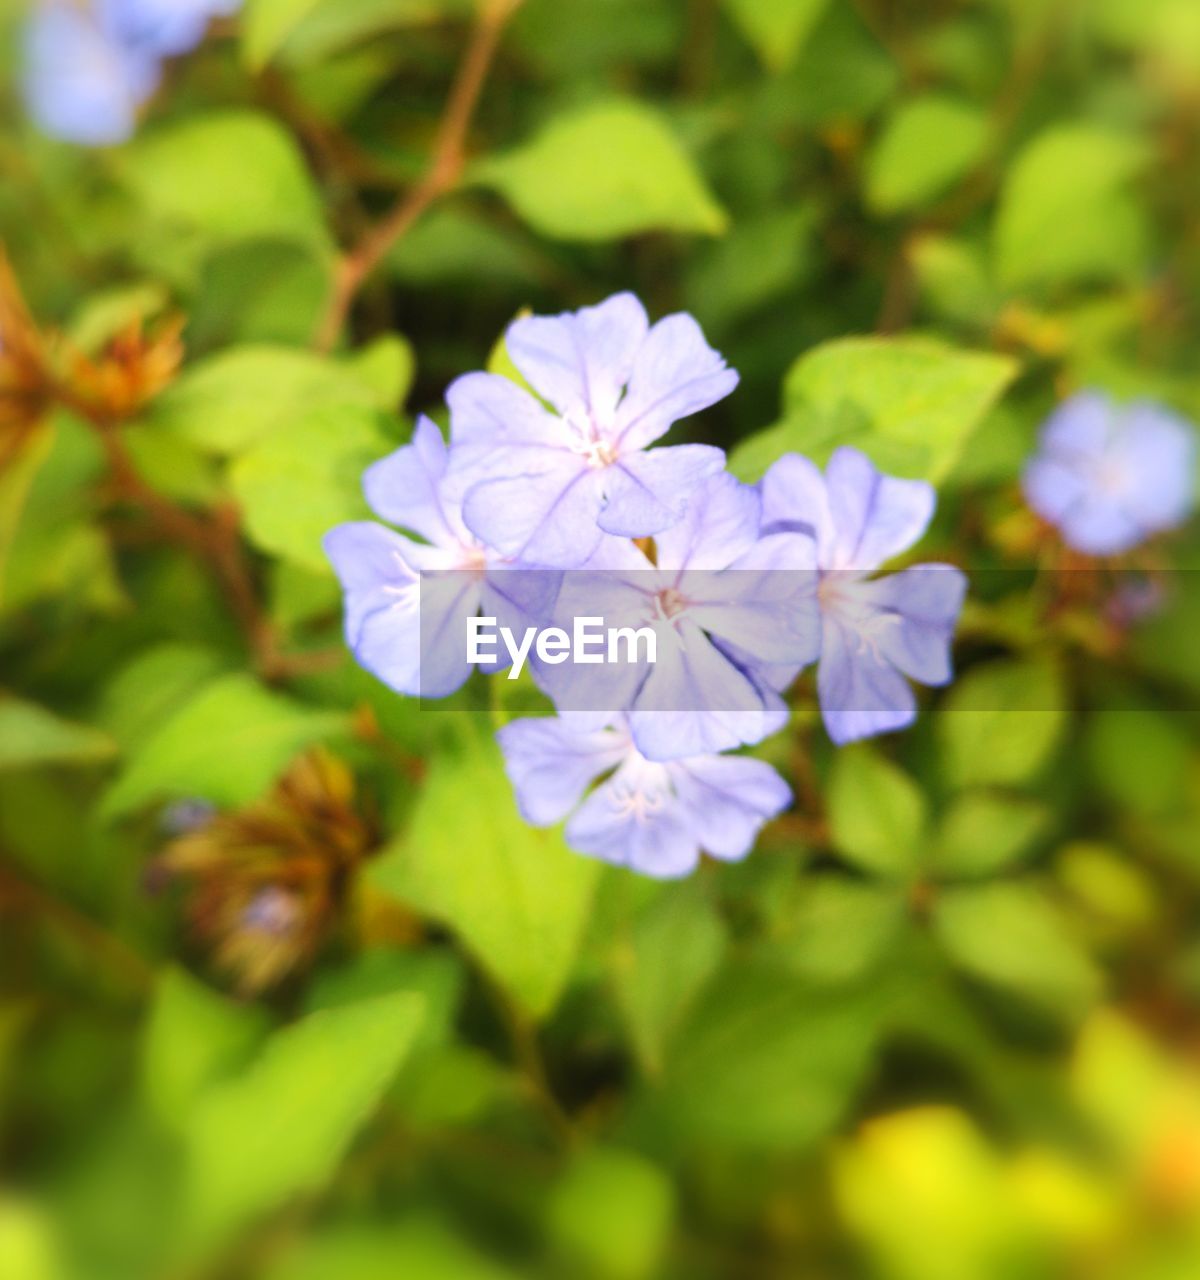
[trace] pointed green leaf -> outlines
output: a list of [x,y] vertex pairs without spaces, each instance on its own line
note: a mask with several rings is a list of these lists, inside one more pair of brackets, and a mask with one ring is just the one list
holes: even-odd
[[756,481],[777,458],[789,451],[801,452],[822,465],[837,446],[854,445],[867,453],[879,467],[891,473],[938,483],[950,473],[979,423],[1017,373],[1016,363],[1003,356],[962,351],[927,338],[848,338],[826,343],[808,352],[791,367],[784,384],[784,415],[781,422],[738,445],[730,460],[730,469],[743,480]]
[[419,1029],[423,1009],[421,997],[405,993],[313,1013],[272,1036],[261,1054],[244,1072],[210,1089],[200,1100],[187,1121],[188,1172],[187,1233],[195,1240],[211,1241],[300,1194],[318,1190],[335,1171],[355,1135],[377,1107],[408,1053]]
[[728,220],[669,126],[652,108],[632,101],[587,106],[555,117],[535,139],[520,149],[480,162],[471,174],[477,182],[497,189],[527,222],[542,234],[561,239],[587,241],[615,239],[652,230],[716,234],[724,230]]
[[486,730],[464,717],[455,752],[443,751],[433,760],[406,837],[368,872],[375,885],[450,926],[504,988],[535,1017],[550,1013],[573,970],[600,867],[598,863],[567,850],[558,831],[533,829],[519,816],[496,744]]

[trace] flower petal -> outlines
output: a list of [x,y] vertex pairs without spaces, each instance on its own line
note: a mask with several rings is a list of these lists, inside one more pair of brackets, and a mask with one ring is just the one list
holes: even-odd
[[[421,576],[419,605],[420,619],[420,659],[418,697],[442,698],[459,689],[473,670],[467,651],[468,619],[478,614],[482,595],[482,582],[479,575],[458,570],[424,572]],[[498,654],[494,660],[477,664],[481,669],[495,671],[509,664],[506,654]]]
[[826,616],[823,627],[822,651],[818,669],[818,692],[823,719],[832,740],[839,745],[905,727],[916,718],[915,697],[903,676],[835,618]]
[[679,522],[689,506],[689,499],[704,482],[723,468],[726,457],[721,449],[703,445],[681,445],[624,455],[602,471],[605,501],[599,515],[599,526],[607,533],[623,537],[640,537],[656,535]]
[[1046,421],[1041,430],[1041,446],[1047,452],[1079,460],[1103,455],[1110,443],[1117,416],[1116,407],[1108,395],[1092,391],[1085,391],[1076,394],[1061,404]]
[[672,642],[670,637],[660,638],[656,662],[633,702],[629,720],[635,743],[645,758],[657,762],[717,752],[760,740],[772,731],[774,710],[759,686],[697,627],[685,621]]
[[135,131],[138,107],[152,94],[160,78],[157,58],[132,48],[104,29],[103,25],[84,8],[64,0],[55,0],[33,11],[24,34],[23,93],[28,110],[39,127],[49,135],[86,146],[102,146],[126,141]]
[[522,816],[534,826],[547,826],[560,821],[575,808],[584,792],[594,779],[618,765],[628,752],[628,738],[612,728],[598,728],[566,718],[544,718],[513,721],[499,730],[497,736]]
[[1130,467],[1136,468],[1137,483],[1130,495],[1129,508],[1132,515],[1144,526],[1155,531],[1173,527],[1187,519],[1194,503],[1197,448],[1197,433],[1191,424],[1157,405],[1137,403],[1127,409],[1126,435]]
[[625,398],[620,404],[617,416],[618,438],[623,453],[640,450],[663,435],[676,422],[712,405],[730,394],[738,383],[738,374],[727,367],[723,357],[708,345],[697,322],[684,312],[664,317],[651,328],[637,354]]
[[477,480],[514,475],[524,471],[539,469],[558,456],[569,456],[570,433],[562,420],[547,411],[529,392],[506,377],[479,372],[459,376],[445,393],[451,420],[451,443],[447,479],[463,490]]
[[[463,642],[445,644],[433,669],[422,672],[424,576],[437,569],[433,563],[442,553],[423,547],[377,524],[364,522],[340,525],[325,536],[323,546],[345,590],[345,639],[361,665],[396,691],[412,696],[442,697],[458,688],[470,673]],[[478,585],[466,580],[466,575],[450,575],[459,579],[459,589],[437,598],[442,617],[424,607],[426,626],[442,621],[448,627],[456,622],[461,636],[465,634],[465,618],[478,608]]]
[[870,640],[884,659],[910,678],[927,685],[944,685],[953,678],[950,651],[954,631],[967,589],[967,577],[958,569],[948,565],[924,564],[869,582],[856,582],[851,588],[874,615],[867,625]]
[[678,798],[703,849],[715,857],[737,861],[749,853],[763,825],[786,809],[792,802],[792,792],[776,771],[765,762],[745,757],[713,755],[678,761],[668,765]]
[[916,543],[927,528],[936,505],[936,495],[931,486],[921,481],[903,480],[880,473],[862,452],[843,446],[834,452],[826,469],[829,504],[835,535],[831,558],[822,560],[822,568],[871,570]]
[[582,415],[601,423],[610,422],[633,367],[634,358],[647,333],[648,321],[643,305],[631,292],[616,294],[598,305],[554,316],[532,316],[515,320],[506,333],[507,354],[530,385],[563,414]]
[[[761,520],[761,498],[754,487],[742,484],[725,471],[714,475],[688,500],[682,517],[675,525],[656,536],[656,562],[661,569],[681,572],[687,569],[722,570],[752,547],[759,537]],[[656,449],[639,457],[651,459],[678,449]]]
[[636,759],[619,769],[615,775],[596,789],[569,821],[564,832],[568,845],[576,851],[659,878],[679,878],[692,872],[699,863],[699,845],[671,789],[665,770],[658,779],[647,780],[649,765]]
[[781,665],[801,667],[815,661],[820,651],[821,632],[817,598],[817,574],[813,564],[816,547],[807,535],[783,533],[764,538],[726,570],[717,572],[690,571],[680,579],[680,589],[690,601],[686,616],[708,634],[735,648],[743,660],[758,665]]
[[440,430],[429,418],[422,416],[418,420],[411,442],[369,467],[364,475],[363,484],[368,502],[377,515],[395,525],[416,532],[433,544],[447,548],[470,543],[469,534],[462,522],[460,504],[444,494],[448,452]]
[[809,459],[797,454],[786,454],[777,460],[766,472],[759,484],[762,500],[762,524],[764,533],[788,531],[808,532],[817,543],[820,565],[829,563],[833,550],[834,528],[825,478],[820,469]]
[[[654,592],[660,587],[661,575],[637,552],[641,567],[624,570],[592,568],[564,571],[552,622],[573,636],[576,619],[599,619],[599,627],[606,631],[611,628],[640,628],[651,624]],[[637,644],[637,662],[630,662],[623,646],[621,661],[597,663],[582,661],[576,652],[563,663],[546,663],[533,654],[529,662],[536,684],[552,698],[559,713],[604,711],[614,715],[630,706],[650,671],[645,643]]]
[[596,523],[602,500],[600,474],[575,454],[550,455],[543,469],[508,475],[477,483],[468,490],[462,509],[466,525],[484,543],[506,557],[542,566],[566,568],[583,564],[595,550],[603,534]]

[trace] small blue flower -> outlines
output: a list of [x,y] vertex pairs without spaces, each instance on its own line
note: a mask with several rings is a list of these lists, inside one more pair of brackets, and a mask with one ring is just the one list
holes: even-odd
[[68,0],[52,0],[32,14],[24,34],[22,87],[29,115],[45,133],[63,140],[89,146],[111,145],[127,140],[135,130],[138,110],[155,91],[159,78],[158,60],[149,53],[126,44],[93,12]]
[[815,549],[809,534],[787,532],[761,537],[762,502],[758,492],[724,473],[711,478],[690,504],[682,521],[655,539],[656,560],[652,562],[631,542],[612,541],[585,569],[564,572],[556,610],[557,623],[568,630],[576,617],[602,617],[606,627],[651,628],[656,636],[656,661],[625,661],[602,666],[548,665],[533,661],[534,676],[561,712],[626,712],[639,750],[649,759],[661,761],[716,752],[760,741],[786,724],[787,710],[769,677],[786,668],[792,674],[817,658],[821,636],[814,595]]
[[428,540],[422,544],[371,521],[341,524],[326,535],[322,544],[345,590],[345,639],[361,665],[389,686],[402,694],[437,698],[450,695],[466,681],[472,668],[465,644],[467,620],[481,611],[521,633],[552,607],[559,575],[542,571],[522,571],[475,539],[461,519],[461,492],[447,477],[448,452],[440,432],[432,420],[421,418],[410,443],[369,468],[363,479],[369,505],[383,519],[411,530]]
[[516,367],[543,402],[506,378],[480,372],[459,378],[448,391],[454,449],[452,469],[465,483],[464,521],[481,540],[506,555],[562,568],[585,564],[606,534],[629,538],[655,535],[679,522],[690,494],[724,465],[723,451],[709,446],[687,445],[647,450],[674,422],[718,402],[734,389],[738,376],[706,342],[694,318],[680,312],[650,327],[642,304],[625,292],[574,313],[516,320],[507,332],[507,349]]
[[916,718],[916,700],[905,677],[927,685],[943,685],[951,680],[950,644],[966,591],[966,576],[951,566],[926,563],[880,579],[868,576],[883,563],[918,542],[932,517],[937,498],[929,484],[882,475],[862,452],[842,447],[833,453],[824,475],[810,460],[793,454],[776,461],[761,482],[764,531],[805,530],[815,539],[817,566],[816,596],[821,618],[821,648],[818,669],[818,693],[824,721],[832,740],[840,744],[904,727]]
[[168,57],[189,51],[201,42],[211,21],[216,17],[231,16],[241,8],[242,0],[96,0],[98,11],[109,30],[127,45],[157,57]]
[[707,754],[665,763],[652,762],[639,752],[625,718],[618,717],[602,728],[585,718],[517,720],[497,732],[522,816],[534,826],[550,826],[571,815],[564,831],[567,844],[578,852],[658,878],[678,878],[695,870],[702,850],[722,860],[737,861],[748,855],[762,826],[789,806],[792,794],[769,764],[749,758]]
[[1101,392],[1084,392],[1071,397],[1052,414],[1043,427],[1039,451],[1030,461],[1024,475],[1024,493],[1033,511],[1058,528],[1068,547],[1093,556],[1117,555],[1133,548],[1155,534],[1181,524],[1191,512],[1194,496],[1197,441],[1193,426],[1162,407],[1144,402],[1121,407]]

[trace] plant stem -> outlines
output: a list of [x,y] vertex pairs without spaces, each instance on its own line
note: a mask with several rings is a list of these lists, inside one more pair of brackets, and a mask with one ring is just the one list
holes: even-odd
[[39,915],[72,937],[97,960],[104,964],[138,990],[144,990],[153,983],[152,968],[137,952],[83,913],[40,887],[22,878],[0,859],[0,915],[7,909],[25,915]]
[[342,258],[337,267],[331,296],[313,342],[320,351],[332,350],[342,332],[357,293],[395,245],[438,198],[456,186],[464,164],[466,137],[505,28],[524,0],[481,0],[480,14],[460,62],[438,128],[430,161],[421,179]]

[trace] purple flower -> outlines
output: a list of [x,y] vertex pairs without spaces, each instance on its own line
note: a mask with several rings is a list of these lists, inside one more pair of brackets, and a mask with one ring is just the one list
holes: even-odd
[[98,10],[108,29],[127,45],[157,57],[166,57],[186,52],[201,42],[211,20],[219,16],[230,16],[241,8],[242,0],[96,0]]
[[123,42],[98,15],[69,0],[50,0],[30,17],[24,36],[22,85],[27,108],[38,127],[51,136],[87,146],[111,145],[129,139],[136,126],[138,111],[156,89],[160,75],[156,58]]
[[504,377],[478,372],[458,379],[448,391],[454,449],[452,468],[467,486],[463,512],[468,527],[486,544],[511,557],[559,567],[580,566],[591,557],[605,534],[631,538],[656,535],[680,521],[692,491],[724,465],[721,450],[699,444],[647,450],[673,423],[719,401],[733,390],[738,376],[706,342],[696,321],[687,314],[673,314],[650,327],[641,302],[624,292],[596,306],[553,317],[529,317],[510,325],[506,348],[519,371],[542,400]]
[[786,724],[787,710],[768,677],[785,667],[794,672],[817,657],[821,637],[814,593],[815,549],[809,534],[786,532],[761,537],[761,498],[757,491],[724,473],[712,478],[695,497],[682,520],[655,540],[656,561],[652,563],[632,542],[613,542],[585,569],[564,572],[556,610],[557,624],[568,630],[577,617],[600,617],[608,628],[652,629],[656,639],[654,663],[643,646],[635,660],[596,666],[532,664],[535,677],[561,712],[626,712],[638,749],[649,759],[660,761],[701,755],[760,741]]
[[[462,522],[461,493],[447,478],[448,453],[440,432],[432,420],[420,418],[411,443],[370,467],[363,478],[367,500],[379,517],[418,533],[427,541],[422,544],[373,522],[348,523],[329,531],[322,544],[345,590],[345,639],[361,665],[399,693],[442,698],[459,689],[471,672],[466,649],[467,620],[481,611],[520,632],[552,608],[559,575],[539,570],[519,570],[501,556],[483,547]],[[502,659],[486,665],[498,669]]]
[[1089,555],[1106,556],[1126,552],[1155,534],[1185,521],[1193,505],[1196,458],[1196,433],[1190,424],[1160,406],[1143,402],[1120,407],[1100,392],[1084,392],[1071,397],[1052,414],[1043,427],[1039,451],[1029,462],[1023,480],[1026,499],[1037,514],[1058,528],[1069,548]]
[[550,826],[571,815],[564,831],[567,844],[576,851],[659,878],[681,877],[696,869],[702,849],[722,860],[739,860],[748,854],[761,827],[791,804],[790,790],[772,767],[755,759],[707,754],[660,764],[649,760],[638,750],[627,722],[621,717],[600,728],[583,718],[517,720],[497,734],[523,817],[534,826]]
[[881,579],[868,576],[884,562],[919,541],[932,516],[937,498],[929,484],[882,475],[857,449],[841,448],[833,453],[824,475],[810,460],[787,454],[772,466],[761,483],[764,528],[768,531],[806,530],[814,537],[819,570],[816,594],[821,618],[821,649],[818,670],[818,693],[824,721],[832,739],[840,744],[904,727],[915,719],[916,701],[905,677],[927,685],[943,685],[951,680],[950,643],[966,590],[966,577],[953,566],[922,564]]

